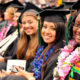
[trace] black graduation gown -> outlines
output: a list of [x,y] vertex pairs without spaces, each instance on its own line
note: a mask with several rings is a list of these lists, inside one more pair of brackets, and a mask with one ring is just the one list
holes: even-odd
[[15,31],[17,29],[13,26],[12,26],[7,33],[6,37]]
[[[55,66],[56,68],[57,64],[56,64],[58,59],[57,59],[59,55],[59,52],[57,52],[57,53],[53,55],[53,56],[46,66],[44,72],[45,70],[44,75],[44,80],[53,80],[53,70]],[[32,63],[30,63],[31,65],[30,66],[27,70],[27,71],[32,72],[32,69],[34,69],[33,65],[32,64]]]
[[[16,53],[17,43],[17,39],[8,47],[3,56],[5,59],[6,62],[7,60],[8,59],[12,59],[12,58]],[[16,28],[12,26],[8,32],[6,36],[6,37],[12,33],[16,30]],[[16,55],[15,58],[16,60]]]
[[53,55],[53,56],[46,66],[44,76],[44,80],[53,80],[53,71],[54,67],[58,66],[57,65],[57,62],[59,54],[59,52],[57,52],[57,53]]
[[18,38],[8,47],[3,56],[3,58],[4,56],[6,63],[8,59],[17,59],[16,54],[17,44]]

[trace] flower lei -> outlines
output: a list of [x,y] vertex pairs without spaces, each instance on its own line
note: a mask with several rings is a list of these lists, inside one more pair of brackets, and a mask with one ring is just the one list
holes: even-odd
[[52,80],[65,80],[65,78],[68,74],[71,68],[76,62],[80,60],[80,55],[79,57],[80,53],[78,49],[78,46],[73,52],[73,50],[77,44],[75,41],[76,40],[70,40],[67,47],[66,45],[62,50],[61,48],[61,53],[58,58],[57,68],[56,66],[54,69],[53,75],[54,79]]
[[6,37],[7,33],[14,23],[13,21],[12,23],[8,23],[7,26],[2,28],[0,32],[0,41],[1,41]]
[[[36,56],[32,64],[33,64],[34,68],[33,70],[34,74],[34,76],[36,79],[37,80],[41,80],[41,69],[44,55],[41,56],[40,60],[38,60],[38,59],[43,51],[44,47],[43,46],[39,46],[37,51]],[[46,52],[45,63],[47,61],[51,54],[54,50],[55,46],[53,46]]]

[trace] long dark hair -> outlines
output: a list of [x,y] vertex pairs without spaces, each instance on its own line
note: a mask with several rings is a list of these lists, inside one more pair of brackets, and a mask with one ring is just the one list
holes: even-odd
[[[54,45],[52,44],[55,44],[55,48],[54,51],[45,63],[44,64],[45,57],[44,55],[41,71],[41,80],[45,79],[44,78],[44,70],[47,64],[52,58],[55,53],[56,55],[57,50],[63,46],[63,42],[65,31],[65,23],[61,22],[54,23],[55,22],[53,22],[55,26],[56,26],[56,38],[55,42],[46,47],[42,53],[42,56],[44,54],[45,55],[48,50]],[[43,25],[45,20],[42,19],[42,23],[43,23],[41,27],[42,30]],[[53,21],[50,21],[50,17],[48,21],[51,22]],[[41,55],[39,58],[40,60]]]

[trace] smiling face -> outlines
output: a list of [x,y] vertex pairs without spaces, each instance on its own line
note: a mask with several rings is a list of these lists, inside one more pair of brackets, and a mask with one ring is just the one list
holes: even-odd
[[75,24],[73,28],[73,36],[75,40],[79,45],[80,43],[80,14],[79,14],[76,19],[75,22]]
[[38,30],[38,23],[37,19],[36,19],[32,16],[24,16],[22,19],[22,25],[23,29],[26,34],[31,36],[32,35],[36,34]]
[[45,43],[49,43],[47,44],[54,42],[56,38],[56,28],[53,22],[49,22],[45,21],[44,22],[41,32],[41,35]]
[[10,20],[14,17],[13,16],[11,13],[11,8],[10,8],[6,9],[6,11],[4,13],[4,19],[6,20]]

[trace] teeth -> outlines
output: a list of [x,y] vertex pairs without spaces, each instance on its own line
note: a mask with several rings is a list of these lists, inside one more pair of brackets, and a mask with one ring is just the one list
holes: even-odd
[[43,36],[47,39],[51,37],[49,36]]

